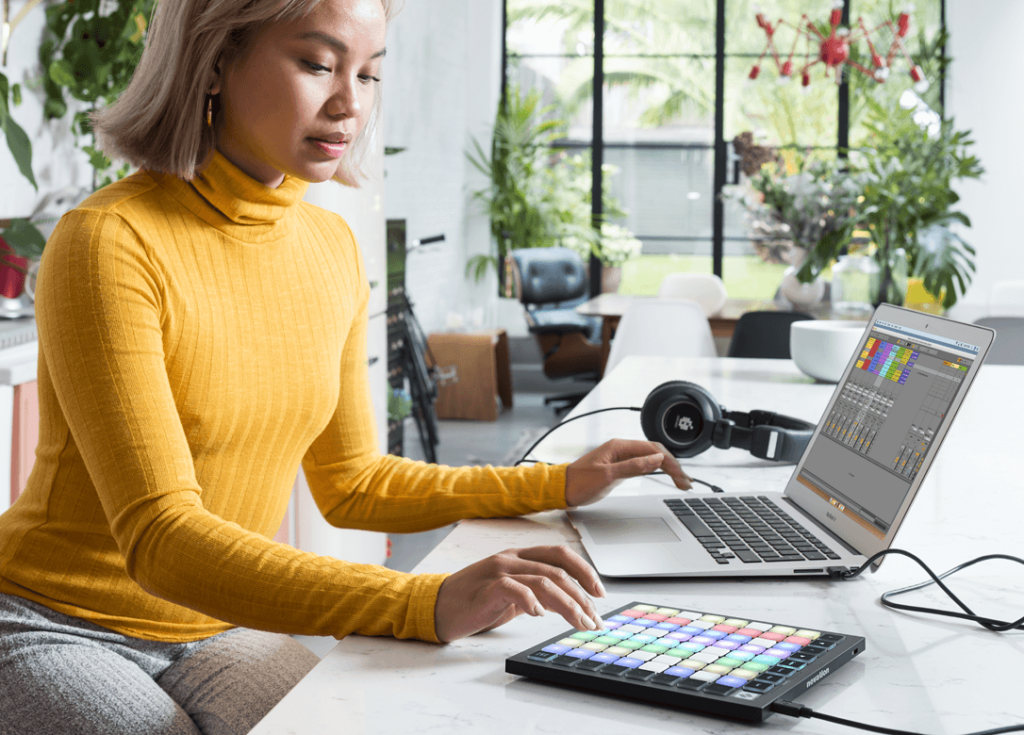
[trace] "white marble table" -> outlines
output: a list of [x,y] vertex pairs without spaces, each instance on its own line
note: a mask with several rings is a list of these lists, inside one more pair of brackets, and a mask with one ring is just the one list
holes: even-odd
[[[846,582],[815,580],[604,580],[610,597],[596,602],[602,612],[638,599],[801,624],[864,635],[866,651],[799,699],[802,703],[826,714],[919,732],[948,735],[1024,722],[1024,631],[996,634],[969,623],[890,611],[878,604],[881,593],[923,580],[926,575],[908,560],[890,557],[877,573]],[[551,613],[542,619],[521,618],[497,630],[446,646],[354,636],[344,639],[253,731],[256,735],[340,733],[577,733],[589,735],[697,732],[731,733],[751,726],[550,685],[504,674],[504,659],[569,627]],[[1024,555],[1020,532],[1024,487],[1017,461],[1023,447],[1018,419],[1024,406],[1024,366],[987,366],[982,369],[895,543],[913,552],[941,572],[984,552]],[[616,368],[573,413],[613,405],[640,405],[650,389],[667,379],[687,379],[703,385],[730,409],[765,408],[816,420],[835,388],[803,377],[789,361],[708,359],[629,359]],[[510,546],[565,542],[579,550],[578,537],[560,511],[523,518],[464,522],[416,568],[421,572],[451,571]],[[1018,618],[1024,609],[1024,567],[998,562],[954,577],[951,586],[979,613],[1006,620]],[[738,450],[712,450],[685,463],[690,473],[731,490],[753,490],[781,485],[792,469],[773,467]],[[570,460],[612,436],[641,437],[638,413],[611,412],[567,425],[540,445],[535,456],[549,461]],[[776,715],[758,727],[763,731],[826,734],[855,732],[831,723]],[[665,492],[665,487],[649,479],[621,486],[616,493]],[[917,592],[904,601],[951,608],[953,604],[930,592]]]

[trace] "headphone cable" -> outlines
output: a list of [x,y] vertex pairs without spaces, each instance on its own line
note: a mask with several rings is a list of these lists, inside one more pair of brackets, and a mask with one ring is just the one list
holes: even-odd
[[[557,424],[549,429],[530,446],[523,455],[513,466],[516,467],[521,464],[529,462],[533,463],[540,462],[540,460],[527,459],[533,451],[543,440],[557,429],[572,421],[607,411],[625,410],[637,412],[641,412],[643,408],[635,407],[610,407],[591,411],[567,419]],[[701,484],[706,486],[716,493],[720,493],[725,492],[721,487],[694,477],[690,476],[690,480],[695,483]],[[647,474],[647,476],[668,474],[661,470],[657,470]]]
[[529,460],[527,459],[532,452],[543,440],[557,429],[573,421],[600,413],[611,411],[625,410],[639,412],[643,410],[638,407],[610,407],[586,412],[581,414],[564,420],[549,429],[532,444],[523,455],[513,466],[516,467],[523,463],[528,461],[539,462],[539,460]]

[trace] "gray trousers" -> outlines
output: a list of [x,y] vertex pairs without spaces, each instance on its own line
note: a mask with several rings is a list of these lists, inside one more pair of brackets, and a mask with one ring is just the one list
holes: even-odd
[[240,735],[250,730],[320,660],[301,644],[287,636],[240,628],[193,643],[163,643],[128,637],[15,596],[0,594],[0,735]]

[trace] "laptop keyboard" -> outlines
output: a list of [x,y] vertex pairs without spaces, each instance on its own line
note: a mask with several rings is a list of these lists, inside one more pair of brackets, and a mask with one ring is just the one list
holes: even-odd
[[665,499],[665,503],[678,519],[703,546],[718,564],[728,564],[736,557],[746,564],[835,560],[841,558],[809,531],[805,529],[767,496],[743,496],[722,498]]

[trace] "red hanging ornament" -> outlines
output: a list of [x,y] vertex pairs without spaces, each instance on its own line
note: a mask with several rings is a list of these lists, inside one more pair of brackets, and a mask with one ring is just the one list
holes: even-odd
[[[909,74],[921,93],[927,88],[928,83],[920,66],[915,64],[903,42],[910,30],[910,16],[906,9],[894,20],[886,20],[870,30],[862,18],[858,18],[856,27],[852,29],[842,26],[842,14],[843,0],[834,0],[829,19],[829,28],[827,36],[804,13],[796,26],[781,19],[773,24],[758,10],[755,16],[757,24],[766,34],[766,46],[748,76],[752,81],[758,78],[765,57],[770,54],[779,74],[779,82],[784,82],[799,74],[803,88],[810,85],[812,68],[819,64],[823,65],[826,76],[834,76],[837,83],[841,81],[844,69],[847,65],[883,84],[887,80],[893,63],[901,55],[910,66]],[[788,55],[782,56],[776,45],[776,32],[784,26],[790,27],[795,34]],[[870,69],[851,59],[851,48],[862,41],[867,44],[871,63]],[[886,29],[893,40],[885,54],[879,52],[871,36],[879,34]],[[806,49],[802,59],[797,58],[797,45],[802,38],[806,41]]]

